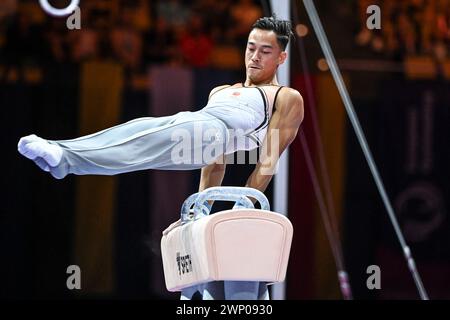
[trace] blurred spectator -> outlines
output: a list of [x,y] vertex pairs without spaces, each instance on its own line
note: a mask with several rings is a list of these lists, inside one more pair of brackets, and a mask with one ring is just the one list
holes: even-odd
[[53,18],[49,18],[46,25],[45,30],[46,30],[45,35],[46,40],[49,46],[50,54],[51,59],[58,62],[63,62],[67,61],[69,53],[69,45],[67,35],[67,30],[61,20]]
[[195,8],[196,12],[203,12],[208,13],[203,17],[206,26],[209,31],[210,29],[210,34],[214,42],[222,44],[230,44],[234,42],[234,36],[232,30],[233,20],[231,16],[231,11],[233,0],[224,0],[220,1],[212,0],[200,0]]
[[179,40],[180,49],[184,59],[190,65],[194,67],[204,67],[208,65],[210,56],[213,49],[213,42],[210,36],[205,31],[203,20],[201,16],[197,14],[192,14],[187,27],[182,33]]
[[82,26],[80,30],[72,30],[67,32],[67,36],[69,41],[71,45],[71,50],[72,60],[75,62],[80,62],[84,60],[91,59],[99,57],[100,53],[99,40],[100,36],[99,31],[94,24],[94,20],[90,16],[91,12],[83,11],[82,16]]
[[0,23],[4,22],[3,21],[9,17],[10,17],[16,12],[17,8],[17,0],[2,0],[0,3]]
[[71,51],[72,57],[73,62],[80,62],[84,60],[96,58],[99,56],[100,49],[99,48],[99,36],[97,31],[91,28],[86,27],[80,30],[75,30],[70,32],[69,37],[74,39],[70,42],[73,44]]
[[159,17],[156,21],[153,27],[145,34],[144,49],[144,59],[148,62],[159,64],[169,63],[175,60],[176,42],[174,31],[169,26],[165,19]]
[[261,8],[254,3],[253,0],[239,0],[239,2],[233,6],[231,10],[232,22],[232,28],[234,36],[241,46],[245,45],[247,41],[248,33],[251,27],[256,20],[262,16],[262,12]]
[[148,31],[152,23],[152,14],[151,10],[150,1],[146,0],[139,0],[136,5],[135,8],[135,15],[134,24],[137,29],[141,32],[143,33]]
[[361,46],[370,45],[374,50],[378,51],[383,50],[384,44],[380,36],[380,31],[376,30],[369,30],[366,25],[366,21],[368,17],[366,12],[367,8],[371,5],[376,5],[380,6],[380,1],[364,0],[358,0],[358,13],[360,25],[360,30],[357,36],[356,35],[356,40],[357,44]]
[[134,8],[126,7],[121,10],[119,21],[116,24],[111,33],[111,43],[114,56],[128,68],[133,69],[140,67],[142,59],[142,35],[134,26]]
[[381,18],[381,22],[383,38],[385,42],[385,51],[388,55],[392,55],[399,51],[400,47],[400,41],[397,36],[396,29],[394,22],[393,12],[395,11],[395,4],[396,0],[385,0],[383,3],[383,8]]
[[[191,13],[190,10],[190,6],[184,5],[182,1],[178,0],[159,0],[157,4],[157,13],[158,17],[162,18],[168,23],[170,27],[180,28],[186,25],[189,19]],[[187,2],[192,5],[191,1]]]
[[31,19],[30,15],[26,12],[19,10],[12,22],[7,28],[5,38],[4,57],[8,64],[20,65],[23,64],[37,64],[45,58],[46,52],[45,41],[43,41],[42,32],[38,25],[33,25]]

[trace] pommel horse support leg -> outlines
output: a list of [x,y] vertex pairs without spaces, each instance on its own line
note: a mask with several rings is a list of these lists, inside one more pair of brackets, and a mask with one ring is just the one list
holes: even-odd
[[[242,187],[213,187],[190,196],[184,201],[181,211],[181,219],[169,226],[163,233],[161,248],[166,287],[170,291],[181,291],[181,299],[192,299],[197,295],[206,300],[216,299],[227,300],[269,300],[268,285],[285,280],[293,233],[292,223],[283,215],[270,211],[269,202],[263,193],[255,189]],[[208,200],[232,201],[236,203],[232,210],[226,210],[209,215],[209,208],[203,204]],[[261,209],[255,209],[253,203],[248,197],[254,198],[261,203]]]

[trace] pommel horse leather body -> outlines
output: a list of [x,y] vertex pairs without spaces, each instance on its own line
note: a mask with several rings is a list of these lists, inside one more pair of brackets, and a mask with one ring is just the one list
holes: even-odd
[[178,221],[167,228],[163,233],[161,247],[166,286],[169,291],[180,291],[188,287],[211,281],[251,281],[273,283],[283,281],[286,274],[293,233],[292,223],[283,215],[267,210],[251,209],[243,208],[223,211],[184,223]]

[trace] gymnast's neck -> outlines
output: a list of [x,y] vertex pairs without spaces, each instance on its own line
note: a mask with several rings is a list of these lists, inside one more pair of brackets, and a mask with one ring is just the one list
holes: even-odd
[[265,81],[261,81],[255,82],[251,80],[251,79],[247,77],[244,83],[245,86],[248,87],[253,86],[270,85],[279,86],[279,85],[276,74],[272,78]]

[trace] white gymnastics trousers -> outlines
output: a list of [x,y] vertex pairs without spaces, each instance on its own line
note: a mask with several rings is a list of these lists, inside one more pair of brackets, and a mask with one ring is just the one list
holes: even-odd
[[63,149],[62,161],[55,167],[50,167],[50,172],[56,179],[63,179],[67,174],[86,175],[113,175],[127,172],[150,169],[175,170],[191,170],[201,168],[213,162],[215,158],[224,153],[230,138],[228,129],[225,122],[201,110],[194,112],[180,112],[171,116],[138,118],[130,121],[92,134],[69,140],[46,140],[50,143],[58,145]]

